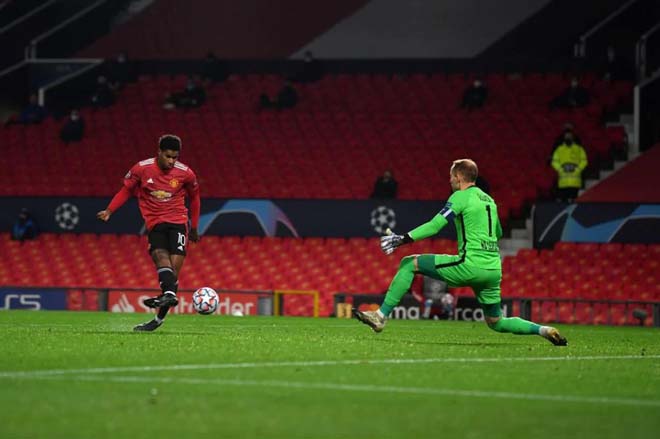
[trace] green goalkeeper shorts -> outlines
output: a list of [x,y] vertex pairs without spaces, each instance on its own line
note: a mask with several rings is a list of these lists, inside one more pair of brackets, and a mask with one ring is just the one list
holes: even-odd
[[501,292],[500,287],[502,276],[501,270],[488,270],[463,263],[461,256],[455,255],[424,254],[418,256],[418,271],[423,274],[432,278],[441,280],[447,283],[449,287],[471,287],[479,303],[483,305],[495,304],[501,302]]

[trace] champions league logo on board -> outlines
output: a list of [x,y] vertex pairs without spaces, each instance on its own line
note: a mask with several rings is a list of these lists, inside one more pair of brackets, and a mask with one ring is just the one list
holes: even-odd
[[380,234],[384,234],[387,229],[394,229],[396,225],[396,216],[395,212],[391,209],[385,206],[379,206],[371,212],[371,225],[376,232]]
[[79,210],[76,205],[66,202],[59,205],[55,210],[55,221],[58,226],[62,229],[67,230],[73,230],[78,224],[80,219],[79,214]]

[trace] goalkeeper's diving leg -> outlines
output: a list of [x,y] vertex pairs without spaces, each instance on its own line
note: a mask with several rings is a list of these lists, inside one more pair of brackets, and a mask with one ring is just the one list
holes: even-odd
[[371,327],[374,332],[381,332],[387,322],[387,318],[396,305],[397,306],[404,294],[410,289],[417,267],[417,259],[418,255],[413,255],[402,258],[399,268],[390,285],[387,292],[383,303],[377,311],[366,311],[362,312],[356,309],[352,312],[358,320]]

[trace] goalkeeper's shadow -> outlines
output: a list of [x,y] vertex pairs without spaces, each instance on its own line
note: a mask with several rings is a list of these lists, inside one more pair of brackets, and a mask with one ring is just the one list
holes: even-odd
[[473,346],[490,347],[511,346],[513,343],[499,342],[467,342],[444,341],[412,341],[408,339],[397,339],[383,338],[379,338],[374,341],[392,344],[419,345],[449,346]]

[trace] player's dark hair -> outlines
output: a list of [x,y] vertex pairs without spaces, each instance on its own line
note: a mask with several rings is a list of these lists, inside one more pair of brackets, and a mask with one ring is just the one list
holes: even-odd
[[165,134],[159,138],[159,150],[163,151],[167,150],[180,151],[181,147],[181,140],[178,136],[171,134]]
[[469,159],[461,159],[453,161],[452,171],[454,174],[458,174],[462,175],[465,181],[469,183],[472,183],[476,181],[478,174],[478,168],[476,164],[473,160]]

